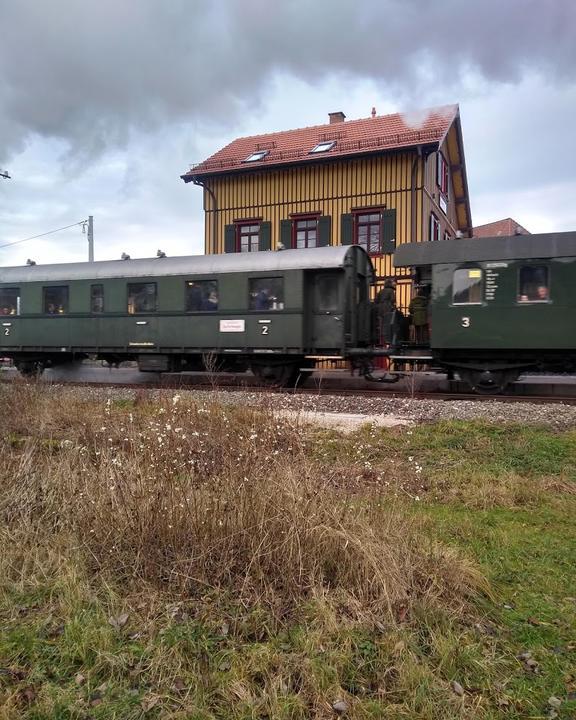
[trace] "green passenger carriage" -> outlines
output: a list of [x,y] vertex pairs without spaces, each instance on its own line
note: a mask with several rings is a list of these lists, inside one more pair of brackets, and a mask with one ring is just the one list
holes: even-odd
[[431,286],[430,309],[430,359],[449,371],[454,371],[478,392],[499,392],[525,371],[575,372],[576,366],[576,232],[558,233],[406,244],[397,248],[394,260],[396,267],[413,267],[418,284]]
[[286,384],[321,358],[345,358],[371,344],[369,288],[374,281],[371,260],[362,248],[355,246],[238,254],[146,259],[0,268],[1,356],[12,358],[22,373],[35,373],[46,367],[88,357],[102,358],[112,364],[134,359],[143,371],[172,371],[204,368],[207,356],[216,367],[233,370],[252,369],[265,383]]

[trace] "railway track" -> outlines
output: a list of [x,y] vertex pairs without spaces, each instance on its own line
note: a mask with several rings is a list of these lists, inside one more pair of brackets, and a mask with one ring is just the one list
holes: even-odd
[[559,395],[555,385],[550,386],[552,395],[532,395],[519,392],[523,387],[520,383],[518,392],[499,395],[484,395],[465,392],[452,392],[439,389],[425,390],[399,387],[395,385],[371,387],[345,387],[345,380],[338,380],[344,385],[338,388],[333,379],[326,383],[313,379],[309,380],[307,386],[287,389],[263,386],[250,382],[251,378],[226,377],[208,378],[166,375],[161,380],[152,382],[98,381],[59,378],[55,379],[49,378],[34,380],[26,380],[15,374],[0,374],[0,382],[36,382],[61,386],[128,389],[143,392],[166,390],[178,391],[209,390],[227,392],[243,392],[257,394],[279,394],[321,396],[365,397],[386,399],[462,401],[548,404],[563,404],[576,405],[576,395]]

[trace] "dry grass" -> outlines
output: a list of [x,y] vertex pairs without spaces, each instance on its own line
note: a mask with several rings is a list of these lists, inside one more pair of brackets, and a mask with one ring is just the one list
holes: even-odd
[[178,395],[158,401],[99,405],[56,395],[53,391],[24,385],[14,388],[6,399],[0,516],[7,530],[19,536],[23,545],[47,542],[56,535],[67,536],[93,572],[121,581],[142,579],[178,595],[198,596],[221,588],[251,604],[263,601],[285,613],[309,597],[348,597],[350,607],[391,617],[413,602],[462,606],[469,594],[488,590],[480,574],[452,551],[422,541],[417,523],[395,508],[384,508],[376,501],[361,501],[334,487],[334,477],[306,455],[302,433],[264,412],[183,401]]

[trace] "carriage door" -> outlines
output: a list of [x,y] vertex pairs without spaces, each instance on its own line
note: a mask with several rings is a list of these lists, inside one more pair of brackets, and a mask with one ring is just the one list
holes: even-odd
[[316,350],[340,350],[344,344],[344,316],[343,297],[345,277],[344,272],[317,272],[312,276],[310,305],[312,309],[311,318],[312,327],[310,335],[312,348]]
[[1,315],[0,356],[2,349],[17,348],[20,344],[19,322],[20,308],[20,288],[0,288],[0,317]]
[[351,327],[353,334],[351,340],[353,345],[364,344],[370,344],[372,337],[372,304],[370,300],[369,289],[370,287],[369,280],[364,273],[358,272],[355,276],[355,294],[354,303],[352,309],[353,318],[351,320]]

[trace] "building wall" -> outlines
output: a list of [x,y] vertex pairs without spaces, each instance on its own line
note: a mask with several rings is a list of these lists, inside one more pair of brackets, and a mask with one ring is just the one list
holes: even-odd
[[[331,244],[338,245],[341,241],[341,216],[356,209],[380,206],[396,210],[396,243],[429,240],[430,212],[434,212],[441,222],[441,239],[446,229],[453,238],[456,232],[457,220],[453,189],[451,185],[447,216],[439,207],[435,152],[425,160],[414,152],[399,152],[386,155],[342,160],[280,169],[262,170],[211,177],[204,180],[205,185],[216,195],[218,211],[214,213],[212,196],[204,190],[205,230],[205,246],[207,254],[224,252],[225,227],[241,220],[253,219],[271,223],[271,246],[274,250],[280,241],[281,221],[288,219],[294,214],[312,212],[331,217]],[[410,301],[412,285],[408,269],[397,269],[393,267],[391,254],[371,256],[381,283],[387,277],[396,277],[398,281],[398,306],[406,308]],[[413,168],[415,166],[415,189],[411,188]],[[446,145],[444,149],[447,161],[450,150]],[[214,223],[216,223],[216,241],[214,246]]]
[[[446,231],[451,238],[455,237],[458,226],[458,221],[455,198],[455,192],[453,175],[449,172],[449,188],[447,214],[439,206],[440,192],[437,181],[437,171],[438,153],[433,153],[425,160],[423,203],[423,221],[422,236],[423,240],[429,240],[430,214],[434,213],[440,222],[440,236],[442,240]],[[447,143],[443,143],[441,151],[450,166],[450,160]]]

